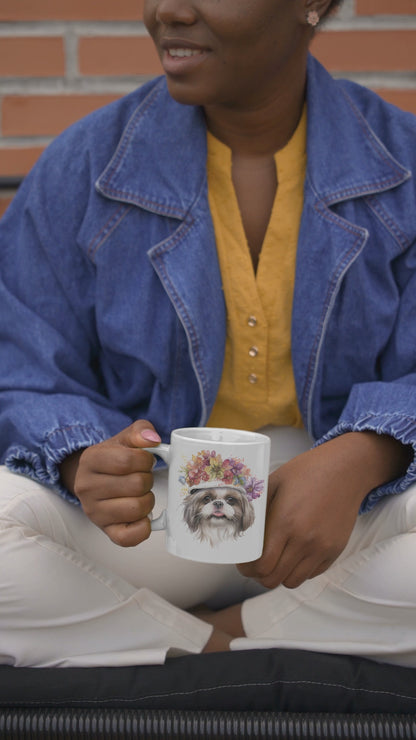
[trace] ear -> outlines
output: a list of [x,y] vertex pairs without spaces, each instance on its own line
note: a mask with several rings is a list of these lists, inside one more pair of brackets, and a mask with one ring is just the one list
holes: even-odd
[[241,495],[241,500],[243,515],[241,525],[241,531],[244,532],[254,523],[255,517],[254,509],[252,504],[245,496]]
[[333,0],[302,0],[303,9],[303,13],[304,23],[309,26],[313,27],[308,18],[310,18],[310,14],[313,13],[318,20],[322,20],[326,14]]
[[198,494],[193,494],[191,498],[188,495],[184,502],[184,520],[187,525],[192,532],[195,532],[198,528],[198,517],[196,516],[198,512]]

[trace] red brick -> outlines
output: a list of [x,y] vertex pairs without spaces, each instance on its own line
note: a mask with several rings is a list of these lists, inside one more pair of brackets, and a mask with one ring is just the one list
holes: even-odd
[[4,196],[0,193],[0,218],[5,212],[12,200],[12,196]]
[[399,107],[416,115],[416,90],[401,90],[381,89],[377,89],[376,92],[389,102]]
[[0,75],[4,77],[19,76],[32,77],[51,77],[64,75],[65,71],[64,44],[62,37],[20,37],[13,37],[1,38],[0,45]]
[[152,40],[147,36],[140,37],[128,36],[101,36],[99,37],[84,37],[79,40],[79,68],[82,75],[90,75],[120,76],[125,75],[155,75],[161,73],[162,68]]
[[391,15],[400,14],[411,15],[416,14],[415,0],[356,0],[356,15],[376,15],[380,14]]
[[316,36],[312,45],[313,52],[324,65],[333,71],[411,71],[416,70],[416,30],[399,30],[395,31],[387,30],[371,31],[364,30],[360,31],[324,31]]
[[52,95],[45,95],[22,96],[14,95],[4,96],[2,104],[2,119],[1,132],[3,136],[23,137],[28,136],[53,136],[59,133],[70,124],[92,111],[120,97],[116,95],[69,94],[65,95]]
[[0,0],[0,21],[62,20],[138,20],[142,19],[143,0]]
[[0,177],[25,175],[32,167],[44,149],[44,147],[12,147],[8,148],[0,148]]

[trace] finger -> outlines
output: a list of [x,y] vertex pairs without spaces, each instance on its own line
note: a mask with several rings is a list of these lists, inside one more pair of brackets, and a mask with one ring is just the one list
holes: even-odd
[[269,553],[265,554],[263,553],[261,557],[257,560],[246,563],[241,563],[237,565],[237,567],[241,574],[246,577],[252,578],[261,582],[272,575],[279,559],[279,551],[276,550],[276,554]]
[[268,588],[274,588],[283,583],[285,586],[287,581],[291,575],[299,567],[301,563],[306,563],[308,558],[300,550],[295,540],[288,540],[277,558],[273,567],[267,570],[263,569],[260,573],[260,579],[262,584]]
[[123,430],[114,438],[123,446],[134,448],[146,447],[156,445],[161,443],[161,438],[151,423],[146,420],[138,420]]
[[261,583],[267,588],[275,588],[282,584],[287,588],[291,589],[298,588],[306,581],[324,572],[330,565],[332,561],[319,559],[319,556],[307,556],[303,557],[289,547],[287,553],[285,551],[281,559],[272,573],[261,579]]
[[141,520],[149,515],[153,509],[155,501],[153,493],[150,492],[141,497],[133,497],[117,499],[111,499],[100,502],[93,512],[87,514],[93,523],[102,528],[106,527],[112,524],[130,524]]
[[267,528],[266,524],[265,542],[262,555],[259,559],[251,562],[239,564],[238,568],[242,575],[262,581],[273,573],[287,545],[287,539],[282,536],[268,537]]
[[103,443],[89,449],[89,455],[85,454],[82,462],[83,466],[82,470],[87,470],[89,474],[94,473],[99,475],[120,476],[126,476],[136,472],[149,472],[154,468],[155,459],[152,453],[137,448],[135,449],[116,444],[111,444]]
[[133,498],[137,498],[143,496],[151,491],[154,480],[152,473],[139,472],[123,476],[99,476],[97,482],[97,492],[96,501],[103,501],[108,499]]
[[309,577],[310,579],[318,576],[322,574],[327,571],[330,566],[335,562],[336,558],[332,558],[334,559],[327,559],[322,562],[319,566],[319,567],[314,570]]
[[257,570],[257,563],[260,561],[251,561],[253,562],[243,563],[237,564],[237,568],[240,573],[244,576],[248,578],[257,579],[258,575]]
[[151,533],[151,524],[149,518],[145,517],[139,521],[125,524],[112,524],[102,529],[112,541],[116,544],[123,547],[133,547],[148,539]]
[[86,479],[80,479],[74,488],[74,492],[81,502],[85,512],[88,516],[100,502],[110,499],[117,499],[130,497],[134,498],[142,496],[149,492],[152,488],[153,484],[153,475],[150,473],[138,473],[125,476],[119,476],[99,474],[92,474]]
[[309,580],[318,569],[320,564],[317,565],[316,559],[305,558],[295,565],[293,569],[281,582],[286,588],[293,589],[297,588],[303,584],[307,580]]
[[272,547],[268,553],[263,553],[262,557],[256,562],[252,577],[254,578],[267,588],[271,589],[283,584],[288,587],[295,587],[301,583],[317,566],[316,560],[300,552],[296,542],[289,540],[285,544],[279,551],[275,551]]

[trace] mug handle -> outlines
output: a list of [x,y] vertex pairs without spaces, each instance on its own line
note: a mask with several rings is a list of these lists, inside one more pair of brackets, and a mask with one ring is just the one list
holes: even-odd
[[[162,458],[169,465],[170,451],[170,445],[162,443],[155,447],[149,448],[141,448]],[[151,530],[154,531],[165,530],[167,527],[167,513],[165,508],[156,519],[151,519]]]

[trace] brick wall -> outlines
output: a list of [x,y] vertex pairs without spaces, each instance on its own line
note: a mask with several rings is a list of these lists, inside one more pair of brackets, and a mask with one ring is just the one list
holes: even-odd
[[[143,0],[0,0],[0,178],[25,174],[51,139],[72,122],[94,109],[130,91],[147,79],[162,70],[142,22]],[[337,76],[349,77],[378,91],[389,101],[416,113],[416,0],[345,0],[342,9],[316,38],[313,44],[313,52]],[[0,213],[5,209],[13,192],[0,193]]]

